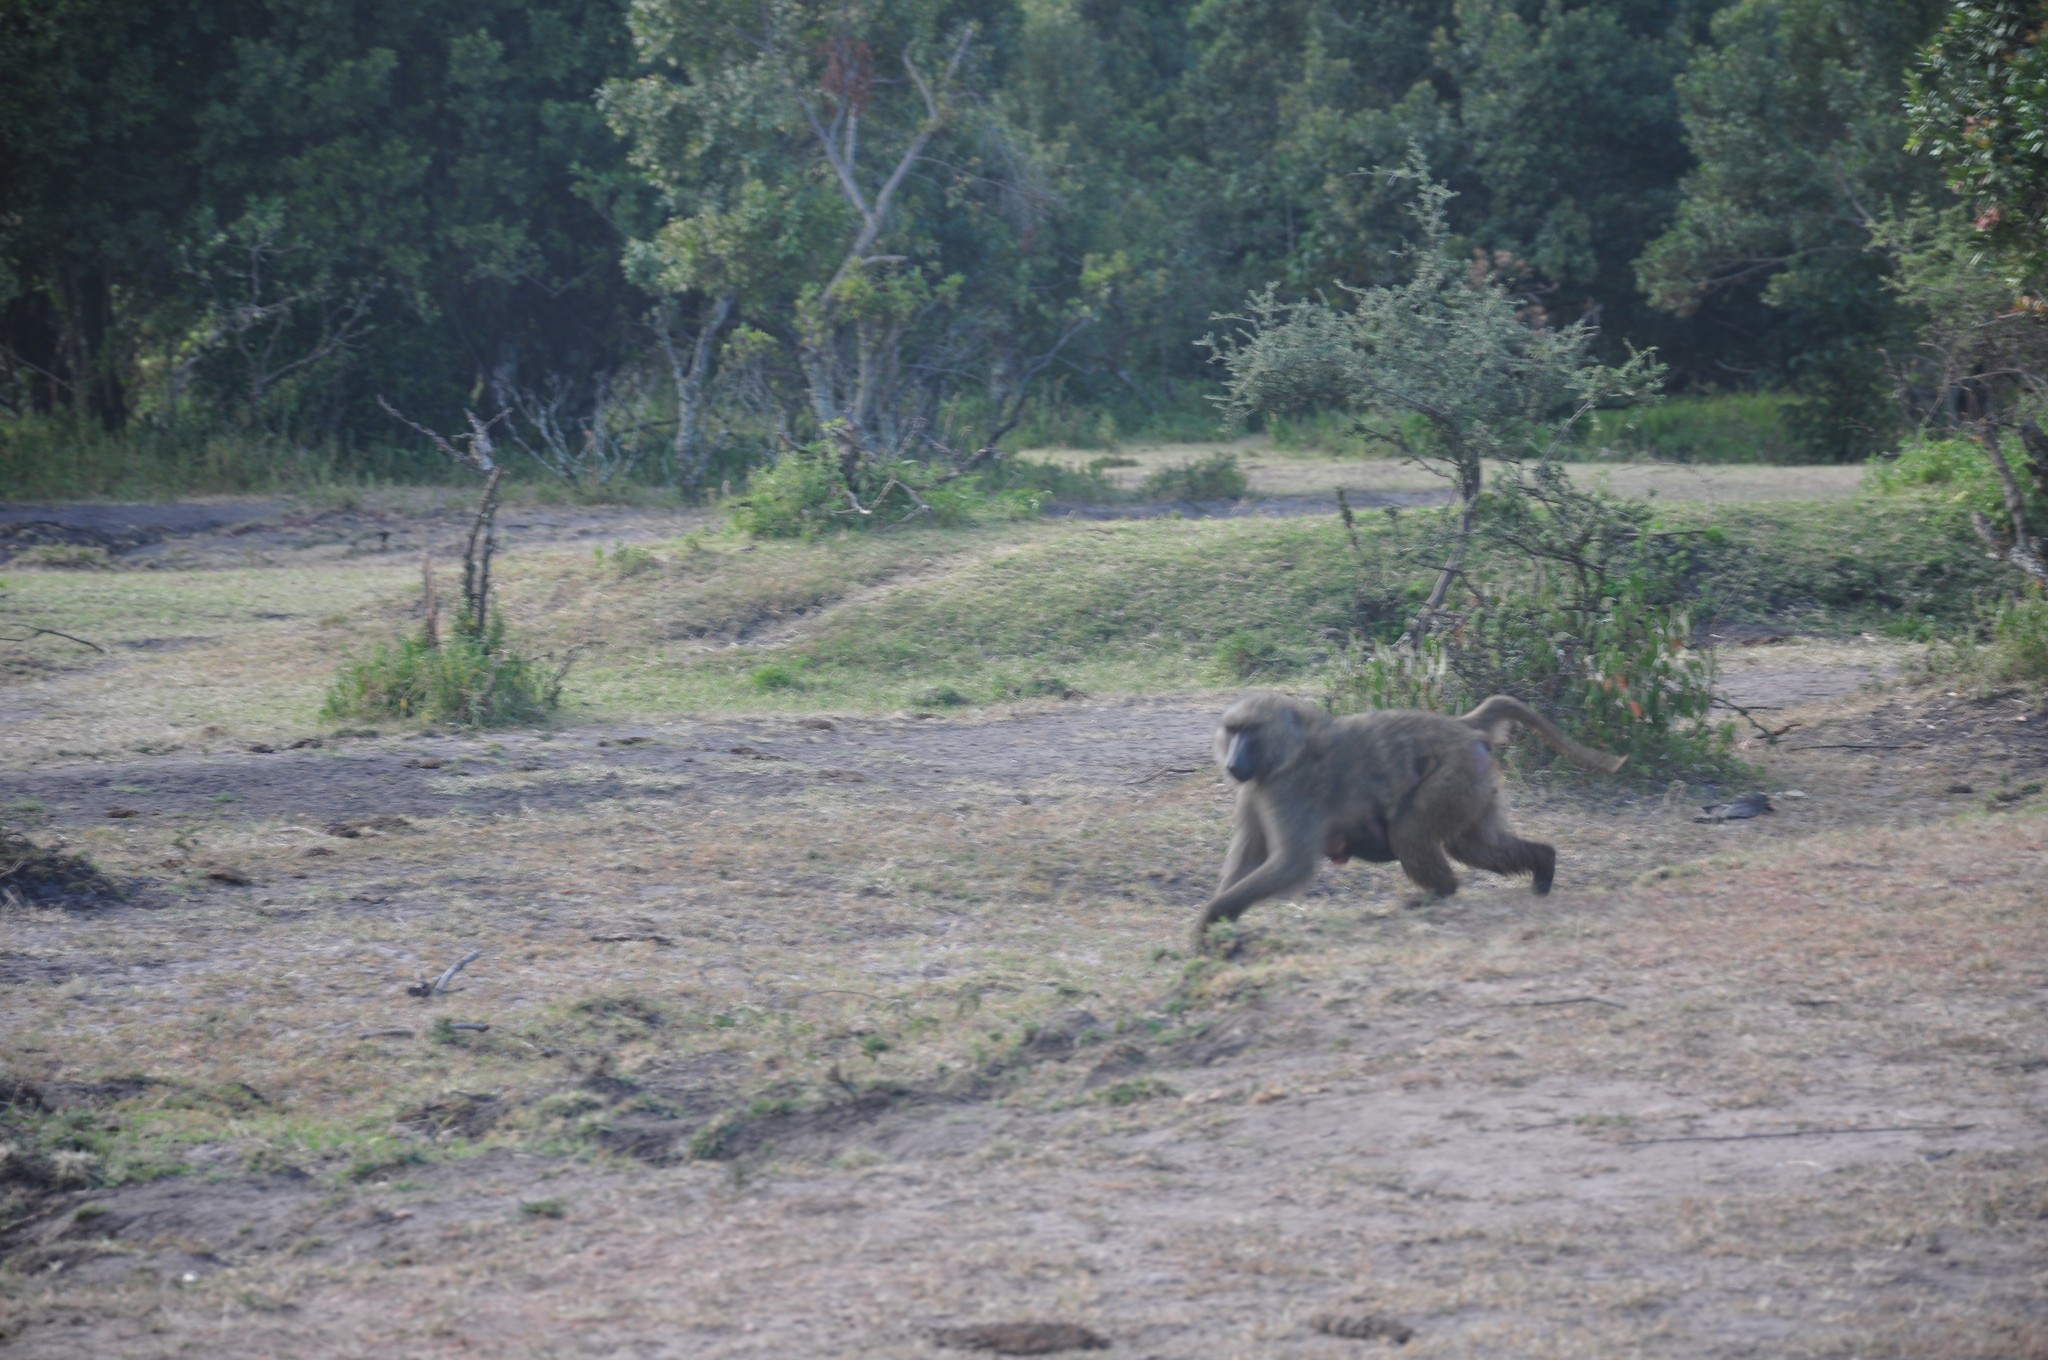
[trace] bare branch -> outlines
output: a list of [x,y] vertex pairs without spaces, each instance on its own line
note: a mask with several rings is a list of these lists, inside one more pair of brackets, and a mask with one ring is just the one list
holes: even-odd
[[20,637],[0,637],[0,641],[22,643],[30,641],[36,636],[45,635],[60,637],[104,654],[107,650],[96,643],[53,629],[38,627],[28,627],[26,634]]

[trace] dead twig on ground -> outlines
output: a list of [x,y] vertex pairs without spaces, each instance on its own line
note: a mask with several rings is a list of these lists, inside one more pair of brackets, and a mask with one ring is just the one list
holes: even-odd
[[1703,1142],[1725,1142],[1892,1133],[1950,1133],[1968,1131],[1979,1126],[1973,1123],[1932,1125],[1860,1126],[1843,1126],[1811,1129],[1719,1135],[1686,1135],[1624,1140],[1620,1146],[1641,1146],[1666,1143]]
[[1592,995],[1583,995],[1560,998],[1511,1001],[1499,1004],[1511,1007],[1538,1007],[1561,1006],[1579,1004],[1594,1004],[1619,1009],[1628,1009],[1624,1004]]
[[1712,697],[1713,705],[1726,708],[1739,714],[1770,745],[1775,745],[1778,738],[1802,725],[1795,720],[1774,729],[1767,727],[1756,719],[1749,709],[1728,699],[1724,696],[1717,694]]
[[1165,766],[1128,782],[1130,786],[1140,786],[1158,779],[1191,775],[1201,772],[1205,766],[1199,765],[1189,766]]
[[25,643],[40,635],[56,636],[90,648],[105,655],[106,649],[95,643],[55,629],[39,627],[29,627],[25,635],[18,637],[0,637],[0,641]]

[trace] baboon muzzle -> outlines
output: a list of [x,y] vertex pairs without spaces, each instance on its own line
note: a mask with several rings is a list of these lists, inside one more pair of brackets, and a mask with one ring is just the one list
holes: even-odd
[[1258,766],[1254,740],[1249,732],[1232,733],[1227,747],[1224,765],[1228,774],[1239,782],[1248,782],[1257,774]]

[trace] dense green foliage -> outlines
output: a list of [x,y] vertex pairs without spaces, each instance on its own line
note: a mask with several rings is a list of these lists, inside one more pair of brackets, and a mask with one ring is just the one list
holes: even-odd
[[2013,258],[2022,274],[2037,280],[2048,267],[2048,245],[2042,230],[2048,223],[2048,46],[2048,19],[2037,0],[1955,3],[1939,33],[1927,45],[1911,81],[1910,111],[1914,143],[1943,165],[1949,187],[1966,199],[1981,237]]
[[2019,240],[2039,216],[2038,57],[2022,6],[1910,0],[1140,0],[956,0],[855,7],[826,0],[562,0],[394,5],[385,0],[241,0],[169,11],[124,0],[36,0],[0,15],[0,441],[16,443],[39,412],[148,438],[169,467],[193,467],[217,432],[258,451],[319,449],[320,467],[390,475],[423,470],[373,398],[444,429],[468,406],[513,407],[512,444],[578,487],[625,475],[700,493],[843,419],[881,459],[974,449],[1002,430],[1101,446],[1135,430],[1201,434],[1205,363],[1190,341],[1269,282],[1279,301],[1402,278],[1403,186],[1365,172],[1419,146],[1447,182],[1447,245],[1520,296],[1527,322],[1598,321],[1588,343],[1607,362],[1654,345],[1679,386],[1793,390],[1790,430],[1802,453],[1852,457],[1883,445],[1897,422],[1879,352],[1910,349],[1915,304],[1884,286],[1891,257],[1868,249],[1872,223],[1950,177],[1999,240]]
[[346,662],[330,689],[323,707],[323,717],[396,717],[474,727],[493,727],[541,722],[559,707],[565,668],[553,672],[509,644],[502,619],[493,612],[488,626],[478,629],[464,620],[445,637],[434,639],[422,633],[378,645],[369,655]]

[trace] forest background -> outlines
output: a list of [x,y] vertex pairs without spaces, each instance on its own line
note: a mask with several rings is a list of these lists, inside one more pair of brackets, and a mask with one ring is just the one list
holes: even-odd
[[[318,478],[420,480],[450,473],[380,402],[438,430],[500,411],[513,455],[582,489],[628,481],[698,496],[838,424],[867,449],[899,453],[1214,434],[1217,373],[1195,341],[1269,282],[1287,297],[1387,284],[1401,275],[1407,187],[1372,171],[1420,153],[1451,189],[1449,227],[1476,275],[1509,283],[1538,322],[1594,321],[1604,360],[1654,346],[1681,401],[1652,433],[1666,456],[1710,456],[1731,430],[1748,458],[1839,462],[1887,449],[1916,417],[1897,380],[1927,322],[1925,301],[1900,292],[1897,213],[1950,202],[1941,159],[1909,148],[1908,72],[1955,7],[1929,0],[915,0],[869,5],[784,0],[238,0],[184,7],[130,0],[36,0],[0,13],[0,494],[250,489]],[[1345,423],[1300,416],[1282,438],[1342,442]]]

